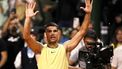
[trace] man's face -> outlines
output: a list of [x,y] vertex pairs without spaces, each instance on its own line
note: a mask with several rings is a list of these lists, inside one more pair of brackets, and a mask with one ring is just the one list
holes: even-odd
[[18,20],[14,19],[10,21],[9,25],[9,29],[13,29],[11,28],[15,27],[17,28],[17,21]]
[[116,35],[117,41],[121,43],[122,43],[122,31],[118,31]]
[[15,35],[19,34],[17,32],[18,28],[17,24],[16,19],[14,19],[10,21],[8,29],[9,29],[10,34]]
[[88,49],[92,49],[94,46],[93,45],[89,45],[89,43],[95,43],[96,42],[93,38],[88,37],[84,38],[84,40],[85,45]]
[[48,43],[54,43],[58,42],[60,34],[59,29],[58,31],[57,27],[53,26],[49,26],[48,28],[47,26],[46,35]]

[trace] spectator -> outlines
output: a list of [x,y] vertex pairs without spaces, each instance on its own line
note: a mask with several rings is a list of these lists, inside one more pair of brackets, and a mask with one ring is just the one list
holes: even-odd
[[120,26],[122,26],[122,13],[118,13],[120,14],[116,14],[116,15],[113,20],[114,20],[110,27],[110,35],[109,33],[110,37],[111,42],[112,41],[111,37],[112,38],[115,36],[113,35],[116,29]]
[[122,69],[122,61],[121,63],[122,59],[121,60],[122,56],[121,53],[122,55],[122,26],[120,27],[118,27],[115,33],[116,35],[115,34],[116,40],[114,46],[115,50],[114,48],[114,52],[111,64],[111,69]]
[[[102,47],[103,45],[103,44],[101,40],[99,39],[98,38],[95,31],[90,27],[89,28],[89,29],[83,40],[81,40],[81,41],[77,46],[76,48],[71,51],[69,61],[69,63],[72,67],[73,65],[73,68],[80,68],[80,69],[84,68],[82,69],[86,68],[86,61],[85,63],[84,58],[81,62],[79,59],[79,52],[82,51],[83,48],[83,52],[85,49],[87,52],[87,46],[88,48],[87,43],[87,41],[96,41],[93,43],[98,43],[96,42],[101,43]],[[82,61],[83,65],[80,65]],[[74,30],[74,32],[76,31],[78,30]],[[91,24],[90,23],[90,25],[91,25]],[[91,49],[92,49],[92,48],[91,47]],[[79,67],[79,66],[80,66],[81,67]]]
[[[77,46],[80,47],[76,49],[78,50],[76,50],[72,52],[71,51],[70,61],[70,65],[77,64],[78,64],[81,69],[84,68],[82,69],[86,69],[86,63],[85,59],[82,58],[82,60],[79,60],[79,52],[82,51],[89,51],[94,47],[90,45],[87,44],[90,43],[96,43],[97,41],[97,37],[95,32],[91,30],[89,30],[86,35],[85,35],[83,40],[84,44],[81,44],[85,46],[83,46],[79,45],[81,46]],[[81,59],[81,58],[80,57],[80,59]]]
[[[84,46],[84,41],[82,39],[75,49],[72,50],[70,54],[70,58],[71,60],[69,62],[70,65],[75,66],[77,67],[78,65],[78,63],[76,62],[78,58],[78,53],[80,49]],[[75,28],[71,30],[73,31],[70,32],[70,39],[75,36],[75,35],[78,31],[79,30]],[[91,22],[88,27],[89,31],[91,31],[95,33],[93,26],[93,24]],[[101,42],[103,42],[99,39],[96,41]],[[72,59],[72,57],[74,57],[75,55],[75,59]],[[76,53],[77,53],[77,54],[76,55]]]
[[[33,51],[28,47],[26,43],[25,44],[25,45],[23,49],[19,52],[14,63],[16,68],[17,69],[38,69],[37,66],[36,57]],[[37,40],[37,32],[33,31],[31,33],[31,37],[35,40]]]
[[15,13],[16,12],[11,12],[9,17],[3,27],[2,35],[2,39],[6,42],[7,46],[8,55],[8,59],[4,67],[2,68],[7,69],[15,69],[14,64],[15,58],[17,54],[24,46],[24,42],[23,38],[20,33],[24,32],[23,31],[23,27],[19,21]]

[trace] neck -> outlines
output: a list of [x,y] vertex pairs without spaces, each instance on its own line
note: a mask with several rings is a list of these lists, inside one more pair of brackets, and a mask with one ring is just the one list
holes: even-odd
[[56,43],[48,43],[47,47],[48,46],[50,48],[57,48],[58,46],[58,44]]

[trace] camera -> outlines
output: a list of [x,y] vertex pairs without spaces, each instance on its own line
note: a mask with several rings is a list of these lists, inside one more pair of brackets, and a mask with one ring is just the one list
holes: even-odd
[[101,43],[95,42],[97,43],[89,43],[87,44],[93,46],[92,49],[88,49],[84,46],[86,49],[86,50],[81,49],[79,52],[79,57],[78,57],[80,62],[81,60],[82,62],[83,58],[86,64],[86,69],[105,69],[104,66],[104,65],[108,65],[106,64],[110,63],[110,58],[112,57],[113,53],[113,47],[111,46],[102,46],[102,43]]

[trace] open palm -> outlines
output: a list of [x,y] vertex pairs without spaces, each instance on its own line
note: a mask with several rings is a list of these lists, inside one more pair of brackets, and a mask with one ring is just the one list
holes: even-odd
[[35,2],[33,3],[26,4],[26,17],[31,17],[35,16],[38,12],[39,11],[34,12],[35,7],[36,3]]

